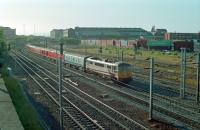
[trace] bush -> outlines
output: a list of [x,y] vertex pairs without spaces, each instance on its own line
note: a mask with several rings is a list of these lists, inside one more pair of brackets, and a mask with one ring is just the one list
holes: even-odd
[[7,67],[8,66],[4,65],[1,71],[2,78],[3,77],[7,77],[8,76],[8,72]]
[[178,52],[174,52],[173,55],[178,55]]
[[2,70],[2,74],[5,84],[10,95],[13,103],[20,119],[23,126],[25,130],[43,130],[43,128],[38,117],[36,112],[25,96],[22,90],[20,85],[16,79],[8,76],[7,66],[4,66]]

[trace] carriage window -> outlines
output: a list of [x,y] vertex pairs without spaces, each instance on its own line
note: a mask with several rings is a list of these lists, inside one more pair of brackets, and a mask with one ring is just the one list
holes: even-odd
[[94,64],[97,66],[104,67],[104,64],[96,63]]
[[111,69],[111,66],[107,66],[108,69]]

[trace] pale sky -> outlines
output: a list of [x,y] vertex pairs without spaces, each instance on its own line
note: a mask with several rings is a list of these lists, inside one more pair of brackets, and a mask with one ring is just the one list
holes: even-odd
[[51,29],[57,28],[58,29],[63,29],[71,27],[73,28],[77,26],[82,27],[140,27],[146,30],[151,30],[151,28],[154,24],[157,28],[167,28],[169,32],[200,32],[200,0],[0,0],[0,26],[6,26],[17,29],[17,34],[36,34],[48,35]]

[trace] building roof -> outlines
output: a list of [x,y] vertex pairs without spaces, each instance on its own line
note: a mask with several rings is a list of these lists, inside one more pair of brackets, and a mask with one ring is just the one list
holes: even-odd
[[152,37],[152,34],[149,32],[141,28],[111,28],[101,27],[103,28],[99,27],[75,27],[74,32],[75,30],[75,34],[77,37],[84,38],[127,38],[125,39],[132,38],[140,38],[141,36],[146,38],[147,37]]
[[114,30],[112,31],[117,30],[126,30],[139,31],[146,31],[144,29],[140,28],[127,28],[113,27],[75,27],[75,30]]

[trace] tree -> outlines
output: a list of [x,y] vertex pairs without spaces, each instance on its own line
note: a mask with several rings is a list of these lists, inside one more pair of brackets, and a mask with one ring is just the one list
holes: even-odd
[[60,43],[62,43],[66,45],[79,45],[81,43],[80,39],[70,38],[65,37],[60,39]]
[[2,53],[5,49],[6,45],[5,46],[5,41],[3,33],[3,30],[0,29],[0,55],[2,55]]

